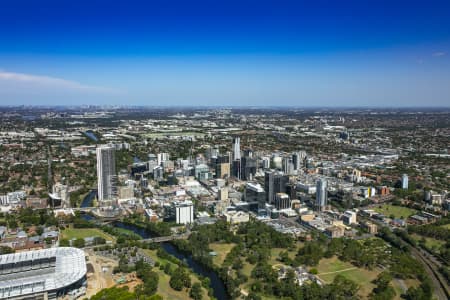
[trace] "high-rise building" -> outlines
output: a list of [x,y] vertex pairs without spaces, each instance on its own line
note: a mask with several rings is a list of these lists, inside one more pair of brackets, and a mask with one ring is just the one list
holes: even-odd
[[264,208],[266,200],[266,194],[263,188],[260,184],[251,182],[247,182],[245,187],[245,191],[244,198],[247,203],[249,203],[249,207],[251,210],[255,210]]
[[233,160],[239,160],[241,158],[240,147],[240,139],[239,137],[235,137],[233,140]]
[[401,181],[402,187],[402,189],[408,189],[408,176],[407,174],[403,174],[402,177]]
[[283,172],[288,175],[292,175],[294,173],[294,169],[295,169],[292,157],[284,157],[282,161]]
[[287,209],[291,208],[291,202],[289,196],[285,193],[277,193],[275,199],[275,207],[279,210]]
[[230,164],[228,163],[221,163],[216,165],[216,178],[220,178],[222,179],[230,177]]
[[157,156],[157,161],[158,165],[160,165],[164,162],[170,160],[170,157],[168,153],[158,153]]
[[306,157],[306,152],[302,151],[297,151],[299,152],[295,152],[292,154],[292,158],[294,166],[294,170],[300,170],[304,165],[304,161]]
[[190,201],[184,201],[186,202],[179,203],[175,205],[175,209],[176,223],[179,224],[189,224],[194,222],[194,207],[192,202]]
[[317,181],[316,188],[316,206],[319,211],[322,211],[328,203],[327,181],[325,178],[321,178]]
[[115,159],[115,150],[112,146],[104,145],[96,148],[97,164],[98,192],[98,201],[108,200],[112,200],[115,194],[115,180],[116,176]]
[[242,175],[241,174],[242,169],[241,168],[241,160],[239,159],[232,161],[232,174],[235,178],[240,180]]
[[275,195],[278,193],[285,193],[287,189],[287,185],[289,181],[289,180],[288,176],[284,175],[283,172],[275,171],[266,171],[265,174],[265,189],[267,201],[270,205],[271,204],[275,203]]
[[241,162],[241,166],[240,164],[241,169],[240,176],[241,174],[241,179],[246,180],[252,180],[254,175],[256,174],[257,166],[257,160],[253,158],[249,157],[243,157],[240,162]]

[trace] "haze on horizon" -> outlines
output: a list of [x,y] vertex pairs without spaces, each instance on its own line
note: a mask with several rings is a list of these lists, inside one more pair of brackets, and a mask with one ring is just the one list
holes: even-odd
[[0,10],[0,105],[86,105],[207,106],[283,106],[309,107],[330,106],[334,107],[361,106],[375,107],[450,106],[450,2],[437,0],[423,1],[217,1],[74,1],[33,1],[20,0],[2,2]]

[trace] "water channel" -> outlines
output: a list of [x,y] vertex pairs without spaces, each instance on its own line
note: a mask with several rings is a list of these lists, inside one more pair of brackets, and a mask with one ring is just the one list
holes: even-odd
[[[210,279],[211,285],[213,292],[214,297],[220,300],[226,300],[230,299],[227,293],[225,285],[216,272],[207,268],[193,259],[191,255],[180,251],[172,244],[169,242],[160,243],[162,248],[168,253],[185,262],[192,271],[197,274]],[[144,229],[134,225],[130,224],[126,224],[119,221],[116,221],[112,224],[116,227],[125,229],[130,230],[137,234],[143,238],[150,238],[154,236]],[[96,195],[96,190],[92,190],[82,201],[81,207],[89,207],[92,205],[92,201]],[[94,218],[90,215],[85,214],[83,218],[90,220]]]

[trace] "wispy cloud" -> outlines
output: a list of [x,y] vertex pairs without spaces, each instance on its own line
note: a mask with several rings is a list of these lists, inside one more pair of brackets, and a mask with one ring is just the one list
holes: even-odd
[[96,86],[86,85],[75,81],[54,77],[21,73],[9,72],[0,70],[0,81],[7,82],[15,83],[26,84],[30,85],[34,87],[45,88],[51,88],[68,90],[75,91],[93,92],[96,93],[116,93],[120,91],[111,88]]
[[446,55],[448,53],[441,51],[437,51],[439,52],[435,52],[431,55],[434,57],[441,57]]

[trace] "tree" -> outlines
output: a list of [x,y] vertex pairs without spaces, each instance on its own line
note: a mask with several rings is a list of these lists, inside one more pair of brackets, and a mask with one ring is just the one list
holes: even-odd
[[65,239],[60,239],[59,242],[59,246],[62,247],[69,247],[70,245],[70,244],[69,240]]
[[202,289],[201,284],[197,282],[198,283],[194,283],[190,291],[190,297],[195,300],[201,300],[202,298]]
[[85,240],[82,238],[77,238],[77,239],[73,241],[73,246],[77,248],[81,248],[85,247]]
[[173,273],[170,279],[169,283],[172,288],[178,291],[181,291],[184,287],[188,288],[191,287],[191,279],[188,273],[184,268],[180,267],[178,267]]
[[136,300],[136,297],[134,293],[129,292],[127,287],[120,288],[114,287],[110,288],[109,288],[101,290],[100,292],[95,295],[91,297],[91,300]]

